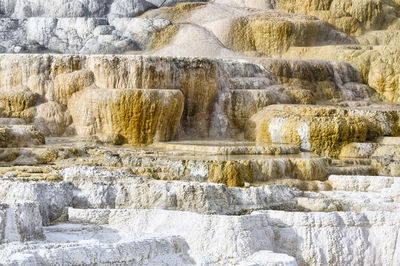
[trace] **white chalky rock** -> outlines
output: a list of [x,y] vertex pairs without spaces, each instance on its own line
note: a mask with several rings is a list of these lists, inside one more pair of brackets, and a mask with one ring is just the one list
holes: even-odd
[[351,191],[375,192],[379,192],[386,188],[391,188],[395,184],[400,184],[400,177],[384,176],[347,176],[333,175],[329,177],[330,184],[331,183],[334,190]]
[[37,239],[41,239],[43,236],[42,220],[37,204],[32,202],[18,202],[10,205],[6,204],[0,204],[0,243],[4,242],[21,241],[28,241]]
[[277,206],[290,206],[294,203],[295,197],[299,196],[301,192],[283,185],[252,187],[247,189],[239,188],[228,188],[222,184],[176,181],[170,182],[154,180],[127,175],[120,172],[110,171],[97,167],[74,167],[64,169],[60,173],[64,180],[70,182],[75,186],[71,205],[78,208],[130,208],[149,209],[156,208],[189,211],[214,214],[237,214],[252,210]]
[[296,261],[293,257],[290,256],[285,254],[275,253],[271,251],[265,250],[263,250],[255,253],[244,261],[240,263],[240,266],[296,266],[298,265]]
[[165,237],[163,238],[153,238],[141,239],[104,243],[104,241],[90,241],[74,243],[54,243],[38,245],[16,245],[16,250],[20,249],[22,251],[12,252],[12,246],[0,251],[0,254],[5,253],[0,259],[0,265],[111,265],[115,264],[130,265],[192,265],[191,260],[187,253],[187,245],[183,239],[179,237]]
[[400,262],[400,212],[367,212],[357,213],[355,212],[309,213],[274,211],[261,211],[253,213],[258,215],[264,214],[275,235],[274,251],[280,253],[284,253],[294,257],[299,265],[398,265]]
[[14,204],[20,201],[28,201],[35,202],[38,206],[44,225],[51,223],[63,216],[65,213],[65,207],[70,205],[72,194],[66,184],[62,183],[32,183],[22,182],[6,181],[0,180],[0,201],[9,204]]
[[68,211],[70,221],[77,223],[107,223],[114,228],[121,230],[128,230],[130,234],[155,236],[181,235],[186,241],[190,249],[190,255],[195,259],[196,263],[215,264],[224,265],[224,263],[237,263],[256,252],[260,250],[272,250],[273,246],[273,235],[267,221],[263,215],[230,216],[216,215],[204,215],[188,212],[183,212],[159,210],[96,210],[74,209],[70,208]]

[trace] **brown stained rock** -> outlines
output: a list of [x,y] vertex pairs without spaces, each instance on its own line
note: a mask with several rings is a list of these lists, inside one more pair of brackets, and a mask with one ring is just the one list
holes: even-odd
[[232,161],[228,161],[221,163],[215,163],[210,166],[208,177],[208,182],[221,183],[225,183],[228,187],[243,186],[245,182],[252,182],[252,176],[250,172],[250,168],[248,163],[244,164]]
[[37,95],[31,91],[26,87],[21,86],[16,88],[4,89],[0,90],[0,111],[3,116],[10,117],[27,118],[31,118],[31,115],[26,110],[35,104],[37,99]]
[[247,125],[246,132],[246,137],[251,140],[255,140],[258,142],[271,142],[296,144],[306,150],[312,151],[319,154],[337,157],[343,146],[351,142],[364,142],[368,140],[373,140],[383,133],[382,126],[371,117],[360,115],[349,115],[347,110],[344,108],[321,106],[278,105],[265,108],[250,119]]
[[187,134],[199,137],[208,137],[209,126],[211,119],[211,114],[217,94],[217,84],[218,80],[217,65],[215,61],[207,59],[195,58],[190,58],[174,59],[159,57],[146,57],[102,56],[100,57],[94,56],[88,58],[87,67],[94,72],[97,86],[101,88],[118,88],[169,89],[178,89],[182,91],[185,100],[184,109],[182,116],[182,125]]
[[110,89],[86,89],[73,95],[68,105],[70,111],[73,119],[77,134],[81,136],[98,135],[105,141],[110,141],[115,140],[115,133],[124,139],[124,143],[137,144],[147,144],[157,141],[164,141],[171,140],[175,135],[181,116],[183,109],[183,96],[181,92],[177,90],[155,90],[121,89],[116,90]]
[[303,16],[293,16],[283,13],[263,13],[249,16],[234,18],[231,24],[230,33],[230,39],[226,45],[231,49],[249,54],[256,54],[260,56],[269,56],[286,52],[291,46],[311,46],[323,43],[356,43],[353,39],[336,32],[329,24],[311,17]]
[[45,139],[43,135],[33,126],[29,125],[14,125],[10,126],[0,126],[0,148],[24,147],[28,147],[33,146],[40,145],[45,143]]
[[393,22],[393,16],[397,15],[394,9],[397,6],[389,1],[375,0],[351,0],[347,1],[337,0],[306,0],[299,4],[299,2],[294,0],[277,0],[277,9],[287,12],[307,14],[328,22],[340,30],[352,35],[359,35],[366,31],[370,30],[381,29]]
[[324,46],[320,47],[291,47],[288,52],[283,55],[286,58],[317,59],[316,58],[331,60],[342,61],[354,65],[360,72],[364,81],[381,96],[384,101],[396,103],[400,103],[400,73],[399,69],[400,61],[400,48],[395,46]]

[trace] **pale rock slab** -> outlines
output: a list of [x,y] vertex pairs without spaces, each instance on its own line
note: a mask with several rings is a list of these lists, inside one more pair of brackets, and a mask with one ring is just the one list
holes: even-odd
[[33,202],[22,202],[20,201],[9,205],[7,204],[0,204],[0,243],[4,242],[23,241],[29,241],[42,239],[43,237],[42,219],[37,204]]
[[256,215],[236,216],[202,215],[188,212],[179,212],[159,210],[83,210],[69,208],[69,217],[76,222],[95,222],[91,217],[105,217],[100,221],[108,221],[108,224],[114,228],[124,228],[135,234],[142,235],[156,235],[160,236],[173,235],[180,235],[185,239],[189,247],[191,256],[198,264],[212,264],[237,263],[256,252],[260,250],[272,250],[273,246],[273,236],[267,221],[261,216]]
[[383,265],[396,265],[399,261],[399,252],[398,239],[400,231],[399,218],[399,212],[364,212],[360,213],[348,212],[316,213],[305,213],[295,212],[291,213],[278,211],[260,211],[257,215],[264,214],[275,235],[274,251],[280,253],[284,253],[294,257],[299,265],[342,265],[346,264]]
[[211,214],[238,214],[258,209],[272,207],[292,208],[296,196],[300,196],[301,192],[283,185],[254,187],[248,189],[238,188],[228,188],[222,184],[210,184],[198,182],[183,182],[175,181],[169,182],[136,177],[113,171],[109,171],[95,167],[74,167],[65,169],[60,172],[66,182],[71,182],[73,186],[72,200],[71,205],[76,208],[129,208],[150,209],[157,208],[173,210],[190,211]]

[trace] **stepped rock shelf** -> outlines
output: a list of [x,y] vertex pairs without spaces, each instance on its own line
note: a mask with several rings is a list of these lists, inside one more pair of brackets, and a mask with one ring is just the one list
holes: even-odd
[[266,265],[270,266],[321,265],[400,265],[400,0],[215,0],[211,1],[155,0],[0,0],[0,265]]

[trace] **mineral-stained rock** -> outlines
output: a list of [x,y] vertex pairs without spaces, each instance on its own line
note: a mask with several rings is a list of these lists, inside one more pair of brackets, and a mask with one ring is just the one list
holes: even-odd
[[343,145],[353,142],[372,140],[379,136],[383,131],[380,125],[366,116],[358,115],[349,115],[346,109],[327,107],[304,106],[288,105],[277,105],[265,108],[250,119],[246,129],[246,135],[248,139],[255,140],[259,142],[287,143],[296,144],[304,149],[327,155],[338,156]]
[[29,112],[23,112],[36,103],[37,95],[25,87],[18,87],[16,88],[8,89],[4,89],[0,90],[0,113],[2,113],[2,116],[12,117],[29,118],[30,116]]
[[378,147],[378,143],[351,143],[343,147],[339,155],[339,158],[369,158],[374,152]]
[[295,47],[291,48],[283,57],[296,58],[321,58],[329,60],[334,60],[347,62],[354,65],[360,72],[364,80],[369,86],[375,90],[387,101],[396,103],[400,103],[400,87],[399,83],[400,77],[399,67],[400,63],[400,51],[398,47],[394,46],[323,46],[321,47],[305,47],[299,48]]
[[373,0],[351,0],[347,1],[335,0],[306,0],[300,5],[295,0],[278,0],[276,3],[276,8],[284,11],[296,13],[301,13],[315,16],[334,25],[337,28],[349,34],[359,35],[368,30],[381,29],[391,24],[398,15],[398,5],[397,5],[391,1]]
[[117,139],[120,144],[125,142],[133,144],[147,144],[156,141],[166,141],[174,138],[182,114],[184,99],[182,93],[177,90],[149,90],[127,89],[87,89],[73,95],[68,105],[78,135],[84,136],[98,134],[103,141],[112,141]]
[[399,150],[400,144],[398,137],[385,137],[381,139],[380,138],[378,146],[374,151],[371,157],[372,159],[372,164],[378,169],[380,174],[383,175],[400,176],[400,148]]
[[[189,58],[177,59],[154,57],[150,56],[146,57],[136,56],[127,57],[117,56],[94,56],[87,59],[87,67],[94,72],[97,86],[101,88],[132,88],[155,89],[178,89],[182,91],[185,101],[181,124],[186,134],[201,137],[208,137],[212,116],[211,114],[213,109],[218,91],[219,64],[215,61],[201,58]],[[232,63],[227,66],[234,71],[243,71],[243,68],[248,71],[256,67]]]
[[12,125],[8,126],[0,126],[0,145],[2,148],[21,147],[33,146],[43,144],[45,143],[45,138],[34,126],[30,125]]
[[238,51],[269,56],[282,53],[292,46],[311,46],[323,43],[356,43],[353,39],[345,35],[335,31],[329,24],[309,17],[297,16],[290,16],[285,14],[275,13],[268,13],[264,15],[256,15],[236,18],[232,21],[230,32],[231,39],[225,43],[228,47]]
[[[362,84],[362,77],[356,68],[350,64],[345,63],[319,60],[295,60],[279,59],[262,58],[251,60],[254,62],[261,65],[276,76],[280,83],[292,88],[302,89],[311,92],[315,101],[324,101],[329,100],[334,102],[343,101],[367,100],[372,94],[372,90],[366,86]],[[292,103],[307,101],[307,94],[305,93],[302,98],[300,93],[297,94],[293,93],[295,99]]]
[[249,62],[203,58],[181,58],[177,59],[165,57],[145,56],[104,56],[15,55],[0,57],[2,67],[0,85],[9,91],[18,86],[25,85],[41,96],[41,100],[56,101],[65,105],[71,95],[88,86],[96,86],[100,88],[128,89],[132,88],[181,90],[184,96],[184,109],[180,125],[179,136],[208,137],[230,137],[242,132],[246,120],[267,105],[279,103],[289,103],[311,104],[321,101],[329,101],[333,102],[367,100],[373,96],[372,90],[361,83],[361,76],[351,65],[344,63],[335,63],[324,61],[268,59],[248,59]]
[[0,0],[0,100],[0,265],[261,265],[330,265],[400,265],[400,137],[400,102],[399,83],[400,0],[118,0]]

